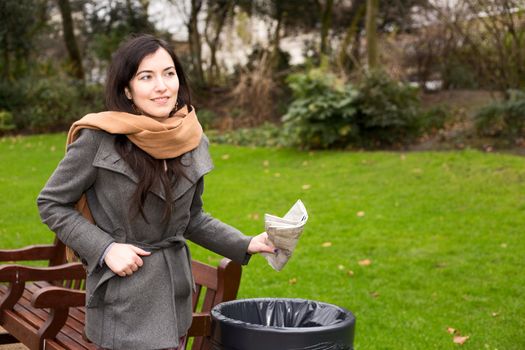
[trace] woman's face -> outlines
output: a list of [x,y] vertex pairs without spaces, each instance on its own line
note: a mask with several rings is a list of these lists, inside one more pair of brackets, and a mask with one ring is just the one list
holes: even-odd
[[159,48],[156,52],[143,58],[136,73],[130,81],[129,86],[125,91],[127,98],[131,99],[140,112],[147,116],[158,118],[167,118],[175,107],[177,99],[179,86],[179,81],[173,60],[165,49]]

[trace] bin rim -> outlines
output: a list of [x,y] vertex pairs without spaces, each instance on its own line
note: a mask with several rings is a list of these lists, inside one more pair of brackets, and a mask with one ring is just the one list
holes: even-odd
[[[217,320],[226,323],[230,326],[234,327],[239,326],[246,328],[262,331],[266,330],[274,332],[278,332],[280,331],[288,333],[294,331],[297,333],[334,330],[347,327],[355,322],[355,317],[352,312],[345,308],[332,304],[315,300],[299,298],[249,298],[245,299],[238,299],[220,303],[211,309],[211,316]],[[262,302],[264,301],[275,301],[298,302],[314,302],[321,305],[335,308],[349,316],[340,322],[330,325],[310,327],[286,327],[268,326],[260,324],[249,323],[231,318],[219,313],[219,309],[222,307],[241,302]]]

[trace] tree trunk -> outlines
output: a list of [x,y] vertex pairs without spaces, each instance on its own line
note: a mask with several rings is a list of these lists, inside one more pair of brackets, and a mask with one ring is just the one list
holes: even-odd
[[321,23],[321,37],[320,56],[328,56],[329,54],[328,37],[329,31],[331,27],[332,22],[332,18],[333,0],[327,0],[324,9],[322,16]]
[[[347,30],[340,46],[337,61],[340,70],[350,72],[354,67],[354,66],[359,64],[359,49],[360,37],[362,26],[362,21],[365,11],[366,5],[365,0],[355,0],[352,5],[353,9],[351,11],[353,14],[351,23]],[[346,50],[351,44],[352,39],[354,41],[352,45],[352,50],[349,55]]]
[[58,4],[60,9],[62,19],[64,39],[67,50],[69,55],[71,66],[71,72],[74,77],[83,80],[84,76],[82,61],[74,34],[73,19],[72,21],[71,10],[69,0],[58,0]]
[[196,80],[199,85],[204,85],[205,83],[204,75],[202,65],[201,40],[200,35],[198,31],[198,14],[202,6],[202,0],[191,0],[191,10],[190,19],[187,25],[188,26],[189,42],[190,49],[193,67],[196,75]]
[[375,70],[378,66],[378,53],[377,32],[376,23],[378,4],[378,0],[367,0],[366,19],[366,27],[367,49],[367,54],[368,66],[369,70]]
[[278,68],[279,60],[280,40],[281,36],[280,32],[284,21],[286,17],[286,12],[279,7],[277,9],[278,13],[277,14],[277,24],[273,40],[273,47],[270,58],[269,62],[271,70],[273,71]]
[[[207,30],[205,31],[205,35],[206,41],[210,49],[210,55],[209,78],[208,82],[215,82],[220,78],[220,73],[217,61],[216,54],[217,50],[219,46],[219,41],[220,35],[224,27],[226,20],[229,11],[233,10],[233,0],[229,0],[226,4],[221,7],[218,14],[208,14],[208,19],[210,16],[215,17],[215,26],[210,25],[210,21],[207,19],[207,28],[213,27],[215,30],[213,34],[213,39],[208,36]],[[213,17],[211,20],[213,21]]]
[[3,60],[3,77],[7,82],[10,78],[10,51],[8,37],[7,33],[4,33],[4,39]]

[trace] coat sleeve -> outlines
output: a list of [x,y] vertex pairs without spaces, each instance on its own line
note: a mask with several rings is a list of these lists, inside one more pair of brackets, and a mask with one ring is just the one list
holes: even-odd
[[37,199],[37,203],[42,220],[57,236],[62,242],[77,252],[83,263],[87,265],[88,273],[92,273],[98,266],[99,260],[106,248],[114,241],[111,236],[87,220],[75,209],[75,205],[83,193],[87,191],[95,182],[97,175],[97,170],[92,164],[102,137],[103,132],[84,129],[73,143],[69,145],[66,154],[49,179]]
[[197,181],[195,193],[190,210],[190,220],[184,236],[190,240],[216,253],[229,258],[239,263],[244,264],[248,264],[251,255],[247,253],[248,246],[252,238],[243,234],[237,229],[214,218],[203,211],[202,195],[204,188],[204,180],[201,178]]

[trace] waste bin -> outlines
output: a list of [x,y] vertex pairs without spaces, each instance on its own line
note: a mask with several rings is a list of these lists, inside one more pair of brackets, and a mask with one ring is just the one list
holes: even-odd
[[353,350],[355,319],[354,315],[349,311],[334,305],[316,301],[301,299],[286,299],[259,298],[255,299],[242,299],[219,304],[212,309],[212,350]]

